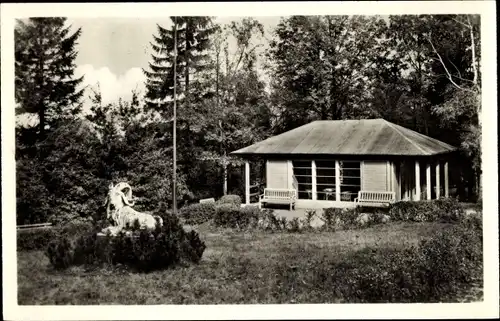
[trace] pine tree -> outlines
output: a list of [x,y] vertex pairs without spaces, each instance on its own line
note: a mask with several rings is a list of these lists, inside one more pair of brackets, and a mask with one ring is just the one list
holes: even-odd
[[39,138],[45,137],[46,126],[53,126],[58,120],[72,117],[80,112],[82,107],[80,101],[83,94],[83,89],[77,89],[84,77],[74,78],[75,66],[74,61],[77,55],[75,48],[76,42],[81,34],[81,28],[70,34],[70,27],[65,26],[66,18],[31,18],[26,21],[19,21],[15,29],[15,92],[16,102],[19,106],[16,111],[18,114],[29,113],[38,115],[39,121]]
[[[206,51],[210,45],[210,37],[215,31],[217,27],[210,17],[171,17],[172,22],[177,26],[177,87],[178,103],[187,100],[196,102],[210,94],[203,82],[203,74],[209,67],[207,60],[208,56]],[[174,38],[174,25],[170,30],[158,25],[158,35],[154,35],[154,40],[151,44],[153,51],[152,60],[149,64],[149,70],[143,70],[147,78],[146,89],[147,108],[158,111],[170,117],[170,102],[173,96],[173,87],[174,81],[173,76]]]

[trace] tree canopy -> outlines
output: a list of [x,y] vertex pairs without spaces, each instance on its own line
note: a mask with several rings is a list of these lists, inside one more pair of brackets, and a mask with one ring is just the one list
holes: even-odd
[[[177,109],[178,197],[180,204],[203,198],[231,193],[242,194],[241,162],[229,156],[230,152],[271,136],[315,120],[382,118],[459,147],[463,166],[459,176],[480,198],[481,158],[481,60],[480,17],[472,15],[403,15],[387,16],[284,16],[270,34],[257,19],[243,18],[220,26],[213,17],[171,17],[172,27],[157,25],[157,32],[151,36],[152,52],[146,74],[146,93],[134,92],[129,102],[122,99],[103,105],[99,87],[88,98],[78,89],[83,79],[74,77],[75,44],[84,29],[71,33],[63,18],[36,18],[18,22],[16,29],[16,102],[19,106],[18,112],[37,114],[41,123],[35,128],[23,128],[16,131],[16,146],[18,202],[18,222],[37,222],[56,217],[60,220],[89,217],[98,219],[103,212],[99,200],[105,180],[126,180],[136,187],[139,207],[152,210],[156,207],[166,208],[172,205],[172,138],[173,60],[177,53]],[[88,114],[81,118],[81,99],[88,99],[92,106]],[[173,37],[176,28],[177,42]]]

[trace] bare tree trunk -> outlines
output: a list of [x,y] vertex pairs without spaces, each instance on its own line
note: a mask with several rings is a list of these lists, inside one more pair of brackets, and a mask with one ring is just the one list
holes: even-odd
[[223,162],[223,195],[227,195],[228,185],[228,172],[227,163],[226,154],[224,151]]
[[44,103],[41,103],[38,108],[39,124],[39,134],[40,140],[43,140],[45,137],[45,125],[46,121],[45,116],[45,108],[43,104]]

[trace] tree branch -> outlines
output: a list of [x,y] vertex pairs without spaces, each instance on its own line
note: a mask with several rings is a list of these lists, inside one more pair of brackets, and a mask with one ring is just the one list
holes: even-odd
[[462,78],[462,76],[459,69],[457,67],[447,56],[447,59],[453,66],[456,70],[459,75],[459,78],[462,79],[461,76]]
[[458,23],[468,28],[469,28],[469,25],[468,25],[461,21],[457,19],[453,18],[451,19]]
[[474,92],[472,90],[465,88],[464,88],[460,86],[454,81],[452,76],[446,66],[441,56],[436,49],[431,40],[429,35],[429,37],[427,39],[431,46],[434,52],[437,56],[447,75],[448,80],[458,89],[467,91],[472,92]]
[[471,23],[468,15],[467,14],[467,18],[469,26],[471,41],[472,60],[472,64],[474,76],[473,81],[474,84],[477,85],[477,79],[478,75],[476,63],[475,48],[475,44],[473,31],[473,27]]

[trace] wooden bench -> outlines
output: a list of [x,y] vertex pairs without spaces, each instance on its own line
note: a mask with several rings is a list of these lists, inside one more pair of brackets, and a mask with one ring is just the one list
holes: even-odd
[[215,199],[213,198],[209,198],[205,199],[200,199],[199,202],[200,204],[209,203],[215,203]]
[[27,230],[41,229],[45,229],[52,228],[52,223],[40,223],[38,224],[19,225],[17,227],[18,232],[20,230],[26,231]]
[[358,197],[354,201],[357,207],[387,207],[395,201],[395,192],[369,191],[358,191]]
[[262,208],[262,204],[270,203],[275,204],[288,204],[291,210],[295,208],[296,196],[297,194],[295,189],[284,189],[264,188],[264,194],[260,195],[259,202],[259,208]]

